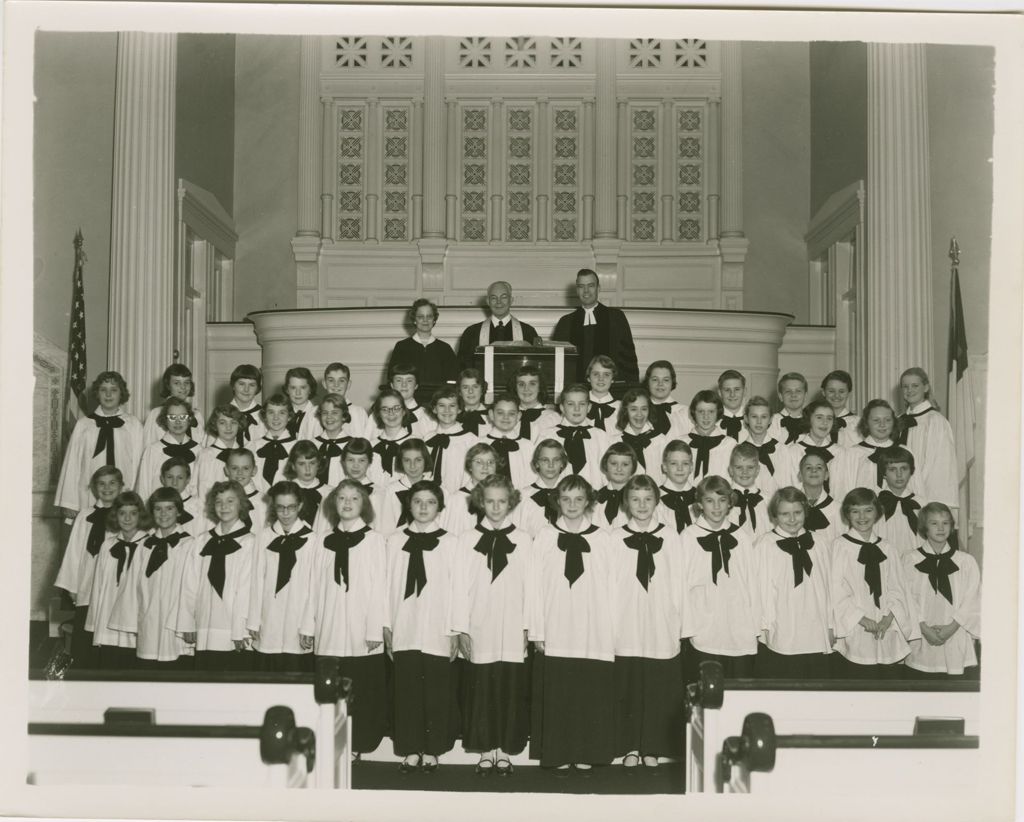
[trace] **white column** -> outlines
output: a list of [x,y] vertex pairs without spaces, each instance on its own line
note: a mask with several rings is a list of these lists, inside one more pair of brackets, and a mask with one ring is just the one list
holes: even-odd
[[322,144],[321,215],[321,238],[325,241],[333,241],[336,227],[333,195],[335,175],[337,171],[335,148],[336,141],[335,108],[332,100],[323,97],[321,101],[322,131]]
[[929,158],[925,49],[924,45],[868,44],[867,261],[865,307],[867,319],[867,381],[865,397],[892,398],[900,371],[916,365],[934,372],[932,324]]
[[318,87],[319,71],[320,37],[307,35],[301,37],[300,54],[300,85],[298,139],[298,224],[297,237],[319,237],[320,221],[320,181],[321,175],[320,162],[321,114]]
[[596,131],[595,140],[596,186],[595,239],[617,238],[616,175],[618,155],[617,145],[618,117],[616,102],[615,41],[610,39],[598,39],[596,46],[596,94],[595,109]]
[[[108,365],[123,374],[132,395],[127,410],[143,418],[153,402],[157,380],[172,360],[175,317],[173,308],[175,195],[174,176],[176,80],[176,35],[172,33],[119,33],[116,62],[108,351]],[[194,371],[203,367],[202,363],[188,363]]]
[[458,177],[459,163],[459,150],[458,103],[453,99],[446,100],[449,139],[448,144],[448,156],[447,185],[445,197],[445,211],[446,237],[450,240],[454,240],[457,236],[456,208],[460,182]]
[[[721,119],[719,133],[721,138],[720,173],[720,205],[719,246],[722,258],[721,289],[721,309],[741,310],[743,306],[744,265],[749,243],[743,231],[743,183],[742,62],[741,43],[727,40],[721,44],[722,82]],[[711,130],[705,127],[705,140]]]
[[423,176],[424,213],[423,218],[423,238],[445,238],[445,159],[447,142],[446,135],[446,107],[444,97],[444,38],[433,36],[426,38],[424,57],[424,81]]
[[616,211],[617,236],[624,241],[630,237],[629,210],[630,172],[631,168],[629,130],[629,106],[625,100],[618,100],[616,118],[618,133],[618,148],[616,165],[618,170],[617,178]]
[[505,139],[506,131],[504,119],[505,107],[502,98],[493,97],[490,102],[489,130],[487,150],[488,172],[488,188],[490,192],[490,230],[489,237],[492,242],[501,241],[504,237],[504,180],[502,171],[506,140]]

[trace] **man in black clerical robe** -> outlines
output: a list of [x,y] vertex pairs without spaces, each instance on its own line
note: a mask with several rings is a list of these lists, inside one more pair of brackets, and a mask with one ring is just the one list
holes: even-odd
[[539,335],[532,326],[515,318],[511,313],[511,307],[513,302],[512,289],[508,282],[498,281],[490,285],[487,291],[487,301],[491,316],[488,320],[467,327],[461,335],[458,348],[459,363],[462,369],[473,367],[474,363],[473,356],[478,346],[504,341],[520,341],[531,345]]
[[598,301],[600,288],[599,278],[595,272],[589,269],[582,269],[577,273],[576,287],[581,306],[574,311],[560,317],[550,339],[571,342],[578,350],[576,381],[585,383],[587,367],[593,357],[602,354],[609,356],[615,362],[617,369],[617,380],[632,384],[639,383],[639,372],[636,351],[629,323],[622,310],[606,306]]

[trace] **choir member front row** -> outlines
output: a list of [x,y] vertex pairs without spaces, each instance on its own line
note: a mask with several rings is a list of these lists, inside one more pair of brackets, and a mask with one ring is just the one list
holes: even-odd
[[[75,656],[81,667],[308,671],[317,656],[336,657],[356,688],[352,707],[355,752],[372,752],[389,730],[402,770],[432,770],[460,736],[465,749],[479,754],[478,774],[512,774],[511,756],[525,751],[560,776],[622,758],[625,768],[657,767],[660,758],[682,755],[682,691],[704,659],[720,660],[728,676],[779,678],[949,676],[976,664],[981,576],[972,557],[949,546],[954,520],[949,508],[935,501],[913,509],[916,538],[897,545],[885,538],[914,467],[911,453],[894,451],[884,472],[895,494],[856,487],[838,506],[845,531],[828,521],[827,468],[820,453],[808,452],[799,463],[802,488],[786,485],[769,496],[759,493],[757,446],[736,446],[725,477],[709,473],[695,487],[690,483],[691,449],[678,439],[665,446],[658,481],[637,470],[637,455],[627,443],[612,443],[601,464],[606,486],[597,490],[584,476],[563,473],[570,458],[557,439],[542,439],[532,453],[539,480],[521,493],[493,461],[496,451],[481,442],[465,455],[472,486],[448,495],[423,469],[431,453],[418,439],[395,451],[407,482],[381,496],[364,478],[373,455],[355,439],[341,456],[346,472],[361,458],[363,471],[329,486],[318,478],[318,451],[297,443],[283,459],[285,478],[258,492],[256,458],[246,449],[228,450],[221,478],[209,484],[202,512],[189,494],[190,462],[174,456],[161,465],[161,484],[146,501],[125,488],[119,468],[104,466],[92,475],[93,507],[79,511],[57,582],[76,602]],[[377,531],[381,500],[391,522],[387,534]]]

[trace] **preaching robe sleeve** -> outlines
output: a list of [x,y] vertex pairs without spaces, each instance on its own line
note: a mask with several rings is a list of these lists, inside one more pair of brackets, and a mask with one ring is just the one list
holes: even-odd
[[639,382],[639,370],[635,346],[628,320],[621,309],[608,309],[609,317],[609,339],[610,355],[618,367],[620,379],[633,384]]

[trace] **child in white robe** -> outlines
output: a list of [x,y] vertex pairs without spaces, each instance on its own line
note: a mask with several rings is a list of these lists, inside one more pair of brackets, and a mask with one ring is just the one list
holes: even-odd
[[463,428],[478,437],[486,426],[488,410],[485,401],[488,385],[481,372],[475,368],[467,368],[458,373],[457,388],[459,396],[460,411],[457,419]]
[[559,406],[562,415],[558,425],[554,429],[551,436],[561,441],[566,452],[572,472],[581,476],[593,487],[598,487],[603,484],[603,478],[600,472],[600,461],[611,441],[609,435],[591,425],[588,416],[590,407],[589,388],[582,384],[573,384],[563,390]]
[[300,491],[302,507],[300,513],[300,519],[310,525],[314,532],[321,533],[325,528],[322,510],[323,502],[334,488],[321,480],[319,476],[320,463],[318,450],[312,441],[301,440],[292,447],[285,465],[283,473],[285,478],[295,482]]
[[306,438],[313,441],[317,447],[319,459],[318,478],[329,485],[337,485],[345,476],[342,461],[345,446],[355,437],[349,406],[339,394],[327,394],[314,413],[316,435]]
[[717,381],[717,390],[723,405],[723,413],[718,422],[719,433],[723,433],[730,437],[737,442],[741,441],[741,436],[744,428],[746,379],[742,373],[733,369],[728,369],[720,374]]
[[292,413],[288,398],[277,392],[263,403],[261,417],[265,429],[262,436],[252,442],[250,448],[254,455],[256,470],[255,480],[258,488],[265,493],[275,484],[283,478],[283,470],[291,449],[298,440],[291,432]]
[[900,417],[898,442],[906,446],[917,458],[917,490],[922,500],[930,502],[943,502],[958,516],[959,498],[958,463],[952,427],[931,397],[931,388],[927,373],[920,368],[914,367],[903,372],[900,379],[900,389],[906,408]]
[[531,460],[533,448],[533,442],[519,434],[520,424],[520,413],[517,399],[513,396],[503,396],[495,400],[488,412],[489,430],[482,430],[478,441],[489,445],[497,452],[499,459],[497,471],[510,479],[513,488],[519,488],[529,483],[532,479]]
[[190,438],[198,442],[200,446],[204,445],[205,425],[203,414],[193,407],[192,399],[195,393],[195,383],[191,370],[182,363],[174,363],[166,368],[162,376],[160,396],[164,402],[149,411],[143,423],[143,446],[159,441],[167,428],[159,423],[158,418],[167,399],[178,399],[185,403],[190,416],[187,432]]
[[877,496],[884,512],[877,524],[877,532],[900,553],[901,557],[914,552],[921,544],[919,525],[919,513],[922,504],[909,487],[911,480],[915,473],[916,463],[914,456],[906,449],[898,446],[888,450],[883,458],[884,466],[883,488]]
[[568,460],[560,441],[550,438],[539,440],[533,451],[531,466],[534,472],[534,481],[521,489],[521,502],[516,511],[518,518],[518,525],[535,539],[545,525],[554,523],[557,518],[557,512],[552,496],[560,479],[568,473]]
[[786,445],[794,443],[800,435],[807,432],[807,422],[803,414],[808,388],[806,378],[798,372],[790,372],[783,375],[778,381],[777,390],[781,406],[779,413],[774,417],[769,435]]
[[376,528],[385,538],[390,537],[393,533],[409,524],[409,514],[408,499],[411,487],[422,479],[432,479],[426,471],[430,453],[422,439],[411,438],[402,442],[399,448],[401,470],[387,487],[384,492],[382,505]]
[[399,444],[404,440],[419,436],[414,430],[419,428],[412,413],[407,410],[402,395],[393,389],[388,388],[381,391],[374,402],[371,415],[374,426],[373,435],[368,437],[373,445],[373,451],[376,456],[372,464],[370,478],[375,483],[389,483],[400,467]]
[[[806,431],[798,436],[796,441],[784,448],[788,453],[791,469],[787,483],[783,477],[783,485],[794,484],[798,481],[796,469],[802,457],[808,453],[816,453],[822,457],[830,469],[830,474],[841,479],[841,474],[834,473],[832,469],[841,465],[845,449],[833,440],[834,412],[827,402],[819,399],[811,401],[805,409]],[[835,489],[830,479],[826,490],[834,495],[840,493],[842,486],[841,480]]]
[[296,439],[313,439],[322,432],[316,413],[317,407],[314,401],[317,393],[317,383],[311,371],[304,367],[294,367],[287,370],[284,382],[284,392],[287,396],[288,405],[290,413],[287,426],[289,434]]
[[651,399],[649,418],[656,432],[664,435],[670,439],[686,439],[692,427],[688,406],[678,403],[672,396],[672,392],[677,388],[677,376],[673,364],[667,360],[656,360],[647,367],[642,383]]
[[499,457],[496,451],[488,444],[479,442],[467,451],[464,466],[470,482],[452,494],[448,495],[443,512],[440,516],[441,527],[454,536],[458,536],[462,533],[475,527],[484,513],[475,507],[472,498],[472,488],[485,478],[498,472]]
[[853,388],[852,376],[844,370],[835,370],[826,375],[822,381],[821,394],[832,409],[834,414],[834,419],[832,433],[832,440],[842,448],[848,448],[855,444],[859,439],[856,429],[859,419],[859,415],[849,409],[848,400]]
[[264,432],[263,422],[260,418],[261,406],[257,399],[262,390],[262,371],[252,364],[241,364],[232,371],[229,380],[233,396],[230,403],[241,412],[240,426],[235,442],[236,447],[248,447],[251,442],[261,437]]
[[596,492],[591,521],[601,529],[608,531],[626,524],[629,515],[624,509],[622,492],[629,479],[636,475],[638,467],[638,461],[635,453],[630,446],[621,441],[610,445],[602,457],[600,464],[604,484]]
[[762,489],[759,480],[761,467],[756,446],[750,443],[739,443],[732,450],[727,474],[732,482],[733,498],[728,519],[745,531],[753,544],[761,535],[770,531],[772,526],[767,508],[770,495]]
[[542,373],[535,365],[528,363],[514,370],[510,378],[507,393],[515,396],[519,399],[520,419],[519,436],[530,440],[534,443],[548,436],[551,429],[558,424],[560,414],[542,402],[549,393]]
[[804,493],[808,502],[808,508],[804,523],[804,527],[822,538],[825,545],[830,548],[843,529],[839,503],[823,487],[829,476],[828,464],[819,453],[807,453],[800,459],[798,475],[799,481],[796,487]]
[[722,414],[723,406],[716,392],[709,390],[701,390],[696,393],[690,402],[689,409],[692,426],[686,441],[691,449],[693,460],[692,473],[693,481],[698,482],[706,476],[714,475],[727,476],[730,457],[736,441],[722,433],[716,433],[717,424]]
[[465,430],[458,421],[459,407],[459,399],[457,391],[451,387],[439,388],[432,396],[430,406],[436,422],[425,440],[430,455],[427,464],[427,471],[441,484],[444,491],[449,494],[466,484],[468,477],[464,467],[466,451],[477,442],[476,436]]
[[670,526],[679,534],[687,527],[693,524],[694,508],[696,501],[696,491],[691,479],[693,457],[691,449],[684,441],[676,439],[668,442],[663,452],[660,466],[665,479],[659,488],[659,504],[657,514],[658,520]]
[[[154,490],[161,487],[160,474],[162,465],[168,458],[178,458],[191,465],[196,465],[201,447],[190,435],[191,408],[187,402],[173,397],[166,400],[159,410],[156,421],[163,435],[146,445],[141,457],[135,489],[142,499],[148,500]],[[190,483],[189,494],[195,493],[194,483]]]
[[617,373],[617,368],[613,359],[605,354],[593,357],[587,367],[586,376],[590,389],[589,393],[590,405],[587,417],[595,427],[609,434],[613,433],[615,420],[620,407],[620,402],[612,397],[611,388]]
[[344,416],[348,418],[345,423],[347,429],[345,433],[353,437],[367,437],[371,423],[366,410],[347,401],[347,392],[351,384],[351,373],[348,366],[339,362],[332,362],[326,366],[322,383],[326,393],[337,395],[345,406]]
[[628,445],[634,450],[639,464],[638,472],[650,475],[656,484],[660,484],[664,478],[661,468],[661,458],[669,439],[667,435],[656,431],[650,419],[651,400],[645,390],[638,388],[631,388],[624,392],[614,427],[608,430],[614,441],[620,441]]
[[354,480],[364,487],[369,495],[371,506],[376,515],[382,508],[386,484],[381,482],[374,483],[370,475],[375,455],[369,440],[362,437],[355,437],[344,446],[342,454],[342,466],[344,478]]
[[204,500],[213,484],[222,481],[225,477],[225,467],[230,451],[235,449],[243,415],[236,407],[229,404],[214,407],[207,421],[207,445],[200,450],[193,472],[195,487],[195,495]]
[[[838,499],[844,498],[846,493],[855,488],[868,488],[877,494],[882,490],[884,477],[884,458],[897,444],[896,415],[889,403],[880,399],[873,399],[866,404],[857,430],[863,437],[857,444],[845,450],[838,459],[835,468],[830,463],[831,479],[830,492]],[[916,476],[912,477],[908,488],[920,497],[922,490]],[[912,455],[914,449],[906,448]]]
[[746,442],[756,447],[761,468],[759,475],[759,483],[764,493],[770,496],[778,488],[792,483],[796,473],[796,468],[791,451],[792,446],[785,446],[769,434],[773,416],[770,404],[767,399],[756,395],[747,402],[743,418],[743,428],[739,435],[739,442]]

